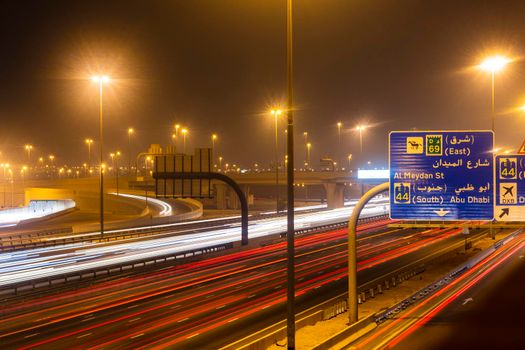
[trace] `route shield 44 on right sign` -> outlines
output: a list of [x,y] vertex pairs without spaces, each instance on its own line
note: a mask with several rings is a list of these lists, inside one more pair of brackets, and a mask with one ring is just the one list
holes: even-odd
[[494,211],[496,221],[525,221],[525,155],[515,154],[517,155],[498,155],[495,159],[495,189],[496,193]]

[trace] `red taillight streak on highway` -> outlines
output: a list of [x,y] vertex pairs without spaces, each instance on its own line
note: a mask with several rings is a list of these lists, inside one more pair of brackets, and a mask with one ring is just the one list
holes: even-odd
[[[137,314],[132,315],[135,316]],[[84,331],[83,329],[82,331]],[[339,277],[338,276],[338,278],[339,278]]]
[[[461,282],[466,278],[477,271],[482,268],[484,264],[491,260],[499,257],[505,251],[501,251],[487,257],[461,276],[456,279],[452,282],[438,291],[428,298],[419,303],[412,308],[404,312],[403,318],[398,318],[386,325],[380,330],[369,337],[368,337],[355,346],[361,348],[381,335],[388,331],[401,322],[413,313],[418,310],[432,300],[444,293],[457,284]],[[511,247],[507,248],[510,249]]]
[[[346,267],[333,272],[322,276],[317,276],[316,278],[310,279],[297,285],[299,287],[322,279],[326,279],[326,277],[337,273],[342,271],[346,271]],[[327,257],[323,257],[301,263],[297,265],[298,268],[304,265],[305,266],[311,269],[312,268],[307,265],[312,263],[314,260],[322,263],[327,261]],[[154,310],[164,308],[181,302],[185,300],[177,300],[164,305],[155,307]],[[245,283],[248,281],[241,281],[224,287],[221,289],[229,289],[233,286],[241,283]],[[317,270],[307,272],[310,274],[314,273],[326,268],[326,266],[320,266]],[[284,267],[283,269],[269,273],[272,274],[280,274],[285,272]],[[122,339],[126,339],[130,336],[133,336],[133,334],[127,334],[121,338],[113,338],[113,340]],[[193,314],[185,314],[184,317],[191,317],[203,311],[195,312]],[[144,329],[142,325],[140,331],[136,332],[136,334],[139,334],[149,330],[150,329]],[[171,323],[175,322],[181,317],[178,317],[166,322]],[[158,329],[159,325],[158,321],[155,321],[155,326],[151,326]],[[253,280],[257,280],[263,276],[256,276],[251,279]],[[206,291],[209,293],[214,293],[221,288],[216,289],[211,291]],[[138,313],[133,314],[127,318],[136,317]],[[330,281],[341,278],[340,275],[330,280]],[[203,328],[200,325],[203,320],[199,320],[199,329]],[[243,310],[246,306],[245,305],[238,307]],[[152,310],[144,310],[141,314],[146,312],[150,312]],[[196,296],[194,295],[185,299],[195,298]],[[70,335],[76,335],[79,331],[76,331]],[[260,290],[266,289],[269,287],[261,287]],[[227,312],[229,314],[232,312],[230,308]],[[90,330],[86,328],[79,332]],[[275,301],[272,305],[279,302],[280,301]],[[156,314],[156,318],[162,315]],[[252,291],[253,293],[257,293],[259,291]],[[104,322],[104,326],[108,324],[107,322]],[[265,296],[265,300],[269,299]],[[279,291],[274,293],[279,294]],[[248,313],[254,312],[253,310]],[[341,255],[341,252],[337,253]],[[107,345],[109,343],[103,343]],[[172,330],[170,333],[173,334]],[[181,330],[179,326],[179,331]],[[263,301],[264,303],[267,301]]]
[[[80,314],[77,313],[66,318],[77,317],[87,313],[99,311],[103,308],[99,303],[99,305],[95,305],[96,309],[93,309],[93,305],[87,306],[91,309],[89,309]],[[62,304],[60,305],[31,313],[36,319],[41,318],[37,315],[42,313],[49,314],[50,310],[62,308]],[[196,264],[192,263],[181,267],[177,268],[177,274],[181,274],[181,270],[189,270],[193,265],[197,265],[200,267],[205,265],[209,265],[212,263],[200,263]],[[327,235],[319,234],[314,237],[306,237],[301,241],[320,241],[325,240]],[[239,256],[249,256],[249,260],[254,260],[258,258],[253,256],[255,254],[250,254],[250,250],[245,252],[241,252],[238,254],[236,254],[238,259]],[[275,251],[275,247],[263,247],[259,249],[255,249],[259,254],[261,250],[267,252],[267,251],[271,250]],[[12,317],[8,319],[4,320],[5,321],[13,322],[13,320],[22,317],[27,317],[27,314],[23,314],[21,315]],[[107,293],[102,297],[106,298],[111,295],[120,294],[121,290],[113,292]],[[218,258],[213,258],[215,264],[217,261],[225,260],[223,261],[234,260],[231,258],[223,259],[222,256]],[[154,283],[149,287],[153,287],[157,284],[166,283],[166,278],[161,280]],[[145,278],[142,276],[140,276],[139,281],[136,281],[137,285],[141,281],[153,278],[149,276]],[[83,299],[76,302],[79,304],[84,305],[88,305],[87,300]],[[328,232],[330,234],[346,233],[346,230],[338,230],[340,231]],[[225,276],[224,270],[222,267],[221,273],[216,277],[220,278],[224,278]],[[142,298],[147,298],[153,296],[152,294],[144,294]],[[126,299],[126,302],[130,302],[137,301],[137,298],[130,299]],[[56,320],[52,320],[54,322],[64,321],[64,317]],[[89,290],[86,292],[91,293],[96,292],[99,288],[95,288],[95,291]],[[155,275],[166,274],[165,270],[159,273],[155,273]],[[201,277],[193,279],[202,283]],[[99,299],[99,296],[96,296],[88,299],[92,300],[95,299]],[[125,293],[129,294],[132,290],[128,288]],[[174,290],[170,287],[168,290],[163,292],[169,292]],[[111,304],[106,307],[115,307],[115,304]],[[174,276],[173,279],[181,278],[179,276]],[[377,226],[377,224],[371,224],[368,226]],[[60,298],[63,304],[64,303],[64,298]],[[281,261],[274,261],[271,263],[277,263]],[[133,289],[143,288],[139,286]],[[68,306],[68,308],[72,306],[71,302]],[[240,272],[244,272],[243,268]],[[75,298],[79,298],[78,294]],[[238,273],[239,270],[234,270]],[[0,321],[0,325],[3,322],[3,321]],[[277,251],[274,255],[279,253]],[[121,287],[121,284],[118,285]],[[156,293],[157,295],[160,293]]]
[[[188,328],[192,331],[173,339],[153,347],[153,349],[161,349],[177,343],[188,338],[188,333],[195,332],[194,328],[198,329],[200,334],[226,324],[233,320],[248,316],[263,309],[276,305],[285,301],[282,291],[279,291],[264,297],[262,300],[254,300],[252,303],[252,308],[248,310],[243,306],[239,306],[234,310],[229,309],[221,314],[209,316],[209,326],[203,328],[203,322],[207,322],[204,320],[200,320],[194,324],[192,328]],[[343,268],[332,272],[330,274],[323,276],[319,276],[311,280],[297,284],[296,287],[299,291],[303,287],[307,287],[308,284],[322,280],[323,281],[309,288],[312,289],[322,286],[339,278],[340,277],[333,277],[326,279],[326,276],[339,275],[343,271],[347,270]],[[166,333],[158,335],[156,338],[161,338],[156,343],[174,335],[174,331],[167,331]],[[147,345],[143,345],[149,348],[153,344],[150,337]],[[217,318],[223,317],[221,316],[227,316],[219,322],[218,322]],[[129,338],[132,335],[128,335],[120,339],[121,340]],[[184,330],[180,329],[176,334],[180,334]],[[169,322],[162,324],[164,326],[169,325]],[[243,311],[238,313],[231,314],[236,311]],[[103,344],[106,345],[112,344],[111,342]],[[155,327],[148,329],[149,330],[155,329]],[[296,293],[296,297],[300,294]],[[271,302],[267,302],[269,298]],[[135,349],[141,349],[141,347]]]
[[430,312],[415,323],[405,330],[395,338],[388,343],[387,347],[393,347],[396,345],[412,333],[427,323],[444,308],[473,286],[510,257],[517,251],[525,246],[525,242],[522,242],[520,245],[502,257],[495,263],[484,271],[478,276],[447,298],[445,299]]
[[[156,320],[150,321],[156,324],[149,328],[144,328],[144,324],[145,320],[142,320],[141,326],[140,330],[133,333],[127,333],[119,338],[115,338],[114,334],[111,335],[112,339],[103,344],[106,345],[114,341],[125,339],[138,334],[146,332],[152,329],[154,329],[166,324],[171,324],[182,318],[192,318],[198,314],[208,310],[198,310],[194,309],[191,314],[186,312],[183,316],[177,315],[178,318],[168,317],[166,322],[160,323],[157,319],[161,317],[165,314],[171,312],[162,313],[160,314],[156,313],[155,316]],[[314,282],[318,280],[326,279],[326,276],[337,274],[341,271],[346,271],[346,269],[344,268],[331,273],[320,276],[317,277],[298,284],[298,287]],[[271,288],[273,286],[263,286],[256,290],[251,290],[251,293],[255,294],[265,289]],[[317,270],[312,271],[308,271],[308,274],[313,274],[327,267],[320,265]],[[231,287],[237,284],[243,283],[246,281],[242,281],[232,285],[226,286],[225,285],[224,289],[231,289]],[[280,274],[285,272],[285,269],[280,270],[270,274]],[[315,259],[322,263],[323,261],[327,263],[326,256],[321,259]],[[309,261],[304,263],[298,264],[298,267],[311,263],[313,261]],[[238,307],[241,310],[246,308],[246,303]],[[179,333],[184,330],[183,325],[177,329]],[[199,320],[199,329],[202,329],[202,320]],[[231,307],[226,313],[228,315],[232,312]],[[262,302],[265,303],[268,298],[268,294]],[[208,308],[210,309],[214,309],[216,304]],[[218,312],[212,317],[216,318],[218,316]],[[275,294],[280,295],[280,291],[276,291]],[[242,315],[236,315],[237,318],[242,317]],[[341,278],[339,276],[333,279]],[[170,331],[170,334],[173,334],[173,331]],[[284,281],[279,281],[277,282],[281,283]],[[224,302],[219,303],[224,305]],[[257,303],[260,304],[261,300]],[[247,313],[253,312],[252,310]],[[308,265],[307,267],[311,269]],[[302,271],[298,271],[299,273]],[[272,305],[274,304],[272,301]],[[259,277],[255,278],[258,279]]]
[[[341,277],[336,277],[339,278]],[[179,302],[180,302],[180,301],[179,300]]]
[[[262,276],[253,276],[247,280],[243,280],[226,286],[221,286],[211,290],[207,290],[196,295],[192,295],[184,298],[169,302],[165,304],[137,312],[130,315],[120,317],[113,320],[103,322],[101,325],[107,325],[115,322],[125,320],[140,315],[179,303],[207,294],[214,293],[222,289],[227,289],[239,284],[248,282],[254,280],[259,281]],[[33,344],[31,347],[42,345],[59,339],[77,334],[98,327],[95,325],[86,327],[80,330],[74,331],[64,335],[59,336]],[[326,262],[326,257],[322,257],[302,263],[297,265],[298,268],[304,265],[310,264],[314,261]],[[267,275],[281,274],[285,271],[285,267],[281,269],[273,272],[267,273]],[[74,317],[76,317],[102,310],[94,309],[79,314]],[[49,324],[54,323],[72,318],[74,316],[48,322]],[[120,302],[112,305],[111,307],[113,308],[120,305],[130,303],[128,302]],[[7,336],[15,333],[19,333],[20,331],[3,334],[2,336]],[[147,297],[156,296],[159,293],[153,293]],[[26,330],[43,326],[39,325],[37,326],[25,329]],[[269,265],[272,263],[265,263],[264,265]],[[174,288],[175,291],[178,288]],[[284,263],[284,259],[282,259]]]
[[[129,316],[127,317],[132,317],[137,316],[137,313],[132,314],[134,315]],[[333,278],[335,279],[339,279],[340,277],[339,275],[337,278]],[[85,329],[84,329],[79,332],[81,332],[87,330]],[[77,332],[76,332],[71,335],[77,334]],[[92,312],[93,312],[93,310],[89,311]],[[170,302],[170,304],[168,306],[172,304]],[[104,323],[104,325],[106,324],[108,323]],[[194,297],[196,296],[191,296]],[[179,302],[181,301],[176,301]],[[311,282],[310,280],[309,282]]]
[[[195,273],[195,269],[202,268],[207,268],[211,265],[221,265],[229,261],[235,261],[241,258],[248,257],[248,261],[257,259],[259,255],[263,255],[269,251],[276,252],[273,254],[279,254],[276,248],[285,247],[286,242],[282,242],[275,245],[257,248],[241,252],[226,255],[201,261],[184,264],[171,269],[151,273],[146,276],[140,276],[133,279],[128,279],[133,283],[138,283],[140,279],[144,283],[151,283],[146,281],[156,278],[162,278],[162,280],[153,283],[166,283],[166,275],[171,274],[176,274],[175,278],[180,278],[182,273],[186,272]],[[4,312],[14,311],[23,307],[33,307],[46,302],[55,301],[60,301],[62,304],[68,296],[72,296],[77,299],[86,294],[91,294],[116,286],[122,288],[123,284],[122,280],[118,281],[108,282],[103,285],[99,286],[90,287],[84,291],[67,292],[61,293],[60,297],[47,297],[37,302],[28,303],[7,309],[4,309]],[[338,235],[346,233],[346,230],[337,230],[311,236],[302,237],[298,238],[296,248],[298,248],[313,241],[319,241],[326,240],[326,235]],[[386,221],[379,221],[358,226],[359,233],[366,230],[383,226]],[[116,292],[105,293],[104,297],[113,294],[120,293]],[[82,299],[80,303],[85,304],[90,298],[88,299]],[[13,316],[10,320],[20,317],[24,317],[23,314],[18,316]],[[221,269],[221,273],[224,273],[223,265],[216,268]],[[51,309],[47,308],[46,313]],[[58,309],[63,305],[58,305]]]
[[449,234],[437,235],[433,237],[427,238],[423,240],[412,243],[403,247],[398,248],[394,250],[386,252],[365,260],[359,261],[357,265],[366,265],[369,267],[385,262],[384,258],[388,257],[388,261],[395,257],[403,255],[410,252],[414,251],[431,243],[435,243],[442,240],[446,239],[453,235],[458,234],[460,230],[455,231],[457,232],[452,232]]
[[[314,289],[332,282],[346,276],[347,268],[341,268],[326,274],[298,284],[298,287],[307,285],[322,279],[323,282],[303,288],[296,293],[296,296],[301,295],[310,290]],[[212,329],[227,322],[232,319],[237,319],[253,313],[257,311],[254,304],[253,309],[240,314],[236,314],[232,315],[232,309],[228,309],[227,314],[232,317],[220,323],[217,323],[217,319],[215,319],[221,315],[215,314],[213,317],[213,326],[208,327]],[[269,303],[265,301],[269,298],[265,297],[263,301],[259,300],[253,300],[258,302],[258,304],[263,303],[258,310],[275,305],[283,300],[282,297]],[[201,318],[198,322],[198,328],[200,333],[201,333],[207,330],[202,328],[203,322]],[[178,337],[175,341],[174,339],[173,342],[178,342],[187,338],[187,335]],[[129,334],[118,339],[127,339],[134,334]],[[148,329],[149,330],[160,327],[157,321],[156,325]],[[172,321],[167,321],[161,325],[173,323]],[[180,328],[176,331],[180,333],[185,330]],[[358,270],[362,270],[369,267],[362,267]],[[144,332],[143,328],[136,333]],[[173,330],[168,333],[173,336]],[[238,309],[244,310],[245,306]],[[111,341],[103,344],[108,345]],[[163,344],[165,346],[173,343]]]

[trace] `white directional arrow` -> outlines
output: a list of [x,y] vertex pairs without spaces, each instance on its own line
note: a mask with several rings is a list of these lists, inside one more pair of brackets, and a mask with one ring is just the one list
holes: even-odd
[[438,209],[440,210],[434,210],[433,212],[440,216],[441,217],[442,217],[448,214],[449,213],[451,212],[447,210],[445,210],[442,208]]
[[462,304],[462,305],[466,305],[468,303],[473,301],[473,298],[471,297],[467,298],[466,298]]

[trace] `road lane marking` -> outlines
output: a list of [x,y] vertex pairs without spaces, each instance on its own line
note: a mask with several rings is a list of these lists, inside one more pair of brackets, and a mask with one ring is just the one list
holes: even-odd
[[79,339],[90,335],[93,333],[87,333],[82,335],[81,335],[76,338]]
[[130,337],[130,339],[134,339],[142,336],[146,333],[140,333],[140,334]]

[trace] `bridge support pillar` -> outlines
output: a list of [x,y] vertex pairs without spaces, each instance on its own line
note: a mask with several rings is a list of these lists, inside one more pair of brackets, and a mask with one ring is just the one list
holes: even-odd
[[223,183],[216,183],[215,185],[214,183],[215,190],[216,208],[222,210],[227,209],[228,207],[228,198],[227,193],[229,189],[227,184]]
[[327,205],[328,209],[340,208],[344,206],[344,192],[345,188],[344,184],[340,183],[325,183],[324,186],[326,194],[327,201]]

